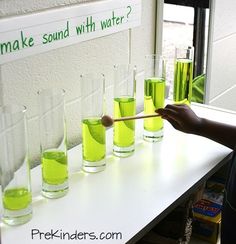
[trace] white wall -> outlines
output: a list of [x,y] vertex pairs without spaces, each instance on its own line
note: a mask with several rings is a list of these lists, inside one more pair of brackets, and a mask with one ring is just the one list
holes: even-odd
[[[79,143],[81,134],[79,105],[81,96],[80,92],[79,75],[82,73],[95,72],[104,72],[106,76],[106,82],[107,90],[110,99],[111,95],[113,82],[112,69],[114,63],[127,63],[130,61],[137,66],[140,73],[137,88],[138,92],[138,106],[142,106],[143,96],[143,85],[142,74],[145,54],[150,54],[154,52],[155,42],[156,0],[142,0],[142,26],[115,34],[44,53],[2,65],[0,68],[0,105],[12,103],[24,104],[28,108],[27,112],[29,133],[30,158],[33,165],[35,163],[39,154],[39,135],[38,120],[37,91],[42,88],[55,87],[64,88],[66,91],[66,110],[68,129],[69,148],[70,147]],[[13,15],[37,11],[48,8],[79,2],[86,2],[81,0],[59,0],[55,1],[43,0],[25,0],[21,1],[15,0],[0,0],[0,17],[6,17]],[[113,109],[110,102],[107,107],[109,113]]]
[[40,11],[57,7],[62,7],[71,4],[99,1],[100,0],[52,0],[54,1],[48,0],[20,0],[22,1],[16,0],[0,0],[0,17],[4,17],[9,16],[21,14],[30,13],[37,11]]
[[234,0],[220,1],[222,0],[212,0],[211,21],[211,36],[210,43],[208,64],[207,75],[208,82],[207,83],[207,93],[206,102],[211,105],[219,107],[236,111],[236,52],[236,7],[236,1]]

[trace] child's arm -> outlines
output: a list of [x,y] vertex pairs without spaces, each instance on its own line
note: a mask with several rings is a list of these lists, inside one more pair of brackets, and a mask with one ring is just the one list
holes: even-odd
[[236,126],[234,126],[198,117],[191,109],[188,105],[168,105],[163,109],[158,109],[157,111],[162,117],[164,119],[168,120],[172,125],[175,128],[186,133],[190,133],[206,137],[233,149],[236,144]]

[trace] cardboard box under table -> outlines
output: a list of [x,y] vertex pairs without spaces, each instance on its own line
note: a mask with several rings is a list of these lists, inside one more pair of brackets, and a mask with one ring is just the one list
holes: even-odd
[[193,208],[193,235],[199,238],[207,241],[211,243],[217,243],[218,237],[220,232],[221,214],[221,205],[208,200],[202,199],[196,203]]

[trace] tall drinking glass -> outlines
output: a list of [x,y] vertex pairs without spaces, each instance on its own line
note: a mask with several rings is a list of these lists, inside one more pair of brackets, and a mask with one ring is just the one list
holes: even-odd
[[192,88],[193,68],[193,50],[192,46],[187,48],[176,48],[175,51],[175,56],[174,77],[174,89],[173,98],[174,102],[182,103],[189,103],[191,102],[192,92]]
[[105,128],[101,122],[101,118],[104,113],[104,107],[105,85],[105,78],[103,74],[99,74],[89,73],[91,74],[81,75],[81,86],[82,96],[81,103],[82,125],[82,151],[83,163],[82,167],[85,172],[95,173],[104,170],[106,165],[105,157],[106,155],[106,143]]
[[46,89],[39,92],[39,108],[40,134],[41,154],[42,176],[42,193],[45,197],[52,198],[58,198],[64,196],[68,191],[68,171],[66,127],[64,107],[64,99],[65,91],[60,89]]
[[[146,115],[150,114],[154,114],[156,109],[164,107],[165,95],[165,76],[166,72],[165,70],[166,66],[165,65],[165,60],[161,56],[155,55],[147,55],[145,58],[145,69],[144,92],[144,114]],[[163,121],[161,117],[154,118],[150,118],[144,119],[144,132],[143,136],[144,140],[151,142],[155,142],[161,140],[163,136]]]
[[24,106],[14,105],[7,105],[0,108],[0,163],[2,191],[3,212],[2,221],[9,225],[16,225],[28,222],[32,216],[32,198],[30,180],[30,170],[28,156],[27,133],[25,117],[26,108]]
[[[134,116],[136,113],[136,100],[135,96],[136,90],[136,82],[135,78],[136,74],[136,68],[134,68],[130,65],[115,65],[114,68],[114,118],[117,118],[129,116]],[[113,147],[113,151],[114,155],[121,157],[126,157],[130,155],[134,152],[135,148],[135,120],[130,120],[126,121],[122,121],[114,123]]]

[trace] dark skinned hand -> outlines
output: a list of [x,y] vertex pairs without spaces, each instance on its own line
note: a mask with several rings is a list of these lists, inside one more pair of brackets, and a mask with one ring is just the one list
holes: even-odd
[[172,125],[176,129],[186,133],[189,133],[198,135],[203,136],[215,141],[233,149],[236,145],[236,126],[215,121],[210,120],[205,118],[201,118],[196,115],[189,106],[184,104],[179,105],[168,105],[164,108],[157,109],[156,112],[160,114],[162,118],[168,120]]
[[173,105],[169,104],[164,108],[157,109],[156,112],[160,114],[162,118],[168,120],[172,125],[175,129],[182,131],[186,133],[198,134],[199,131],[201,127],[202,121],[202,119],[195,114],[191,109],[190,107],[184,104],[178,105]]

